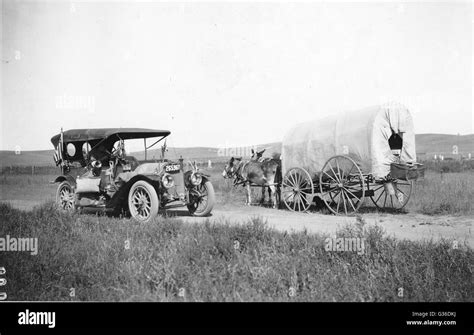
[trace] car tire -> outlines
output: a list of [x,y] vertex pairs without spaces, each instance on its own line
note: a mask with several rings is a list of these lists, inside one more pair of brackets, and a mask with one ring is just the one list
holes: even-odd
[[75,198],[73,185],[68,181],[66,180],[62,182],[58,185],[58,186],[56,194],[56,203],[59,207],[61,210],[73,212],[76,208],[75,207]]
[[[201,193],[206,192],[205,198],[206,202],[202,204],[202,200],[205,197],[199,198],[200,202],[195,201],[191,202],[187,205],[189,212],[194,216],[200,217],[207,216],[211,213],[215,203],[215,194],[213,186],[210,181],[205,181],[197,187]],[[192,195],[190,194],[190,200],[193,199]],[[190,193],[192,192],[191,189]]]
[[139,180],[133,184],[129,191],[128,199],[128,203],[129,211],[132,217],[139,222],[146,223],[154,219],[158,215],[159,207],[159,199],[156,191],[154,187],[149,183],[143,180]]

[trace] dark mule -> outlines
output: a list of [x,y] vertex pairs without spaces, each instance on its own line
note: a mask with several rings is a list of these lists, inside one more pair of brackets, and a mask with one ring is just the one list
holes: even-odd
[[238,185],[240,184],[246,187],[247,195],[246,204],[251,205],[251,185],[258,185],[262,186],[262,204],[265,199],[264,187],[269,187],[269,192],[270,200],[273,208],[276,208],[277,204],[276,196],[277,190],[276,186],[280,183],[281,163],[279,159],[271,158],[264,158],[260,157],[256,158],[255,153],[253,153],[254,159],[245,162],[241,157],[237,158],[232,157],[226,165],[223,174],[224,178],[234,179],[234,185]]

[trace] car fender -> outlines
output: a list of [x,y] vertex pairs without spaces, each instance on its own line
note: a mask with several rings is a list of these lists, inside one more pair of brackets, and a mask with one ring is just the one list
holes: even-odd
[[69,175],[61,175],[57,177],[56,178],[56,179],[50,183],[60,183],[64,181],[68,181],[69,182],[74,186],[76,186],[76,182],[74,178],[75,177],[73,177]]
[[140,175],[136,175],[129,180],[118,190],[115,193],[108,203],[106,207],[113,208],[122,208],[127,206],[128,196],[129,191],[133,184],[137,181],[142,180],[147,182],[151,184],[156,190],[159,196],[160,194],[161,185],[159,179],[155,179],[154,177],[158,178],[158,176],[153,176]]

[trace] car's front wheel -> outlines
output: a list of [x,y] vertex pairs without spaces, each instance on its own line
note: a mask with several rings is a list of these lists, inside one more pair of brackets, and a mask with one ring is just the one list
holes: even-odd
[[158,215],[159,205],[159,201],[157,193],[154,187],[149,183],[143,180],[139,180],[133,184],[129,192],[128,201],[129,210],[132,217],[136,220],[140,222],[148,222],[154,218]]
[[74,189],[72,185],[69,181],[65,180],[59,184],[56,194],[56,203],[59,207],[61,209],[67,211],[74,211],[75,209],[75,198]]
[[195,216],[206,216],[210,214],[214,206],[215,202],[215,194],[213,186],[210,181],[206,181],[193,188],[189,190],[189,203],[187,206],[190,213]]

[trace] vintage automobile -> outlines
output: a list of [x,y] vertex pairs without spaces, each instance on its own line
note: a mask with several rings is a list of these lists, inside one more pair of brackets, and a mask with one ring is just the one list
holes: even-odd
[[[210,214],[215,202],[215,194],[209,175],[199,171],[196,164],[191,164],[192,168],[184,172],[183,159],[178,162],[170,161],[164,158],[164,149],[160,159],[146,160],[147,150],[168,136],[171,131],[135,128],[106,128],[104,129],[74,129],[65,131],[52,137],[51,141],[56,150],[54,157],[57,166],[61,166],[62,174],[53,181],[58,184],[56,201],[60,208],[65,210],[94,209],[118,214],[123,213],[129,214],[139,222],[148,222],[158,215],[159,210],[186,206],[193,216],[206,216]],[[145,160],[139,162],[135,157],[126,155],[125,150],[126,140],[143,139]],[[147,147],[147,139],[154,139],[154,143]]]

